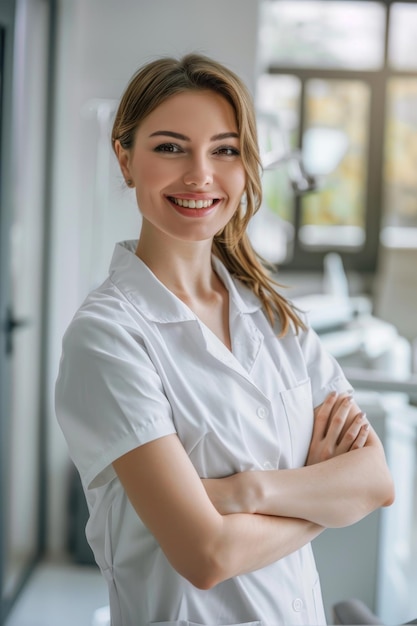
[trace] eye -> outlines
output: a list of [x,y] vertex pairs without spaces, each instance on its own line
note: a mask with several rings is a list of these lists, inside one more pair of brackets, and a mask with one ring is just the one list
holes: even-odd
[[226,157],[233,156],[240,156],[240,151],[236,147],[230,146],[220,146],[220,147],[216,149],[215,154],[218,154],[222,156],[228,156]]
[[182,148],[178,145],[173,143],[164,143],[155,147],[154,150],[156,152],[173,154],[183,152]]

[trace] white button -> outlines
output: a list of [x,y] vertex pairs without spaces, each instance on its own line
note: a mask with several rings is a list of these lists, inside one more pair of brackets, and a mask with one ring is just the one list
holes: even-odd
[[300,598],[295,598],[292,604],[293,608],[294,611],[299,612],[303,610],[304,606],[303,600]]
[[268,410],[266,407],[260,406],[257,410],[256,412],[258,417],[261,419],[263,419],[267,417],[268,415]]
[[263,468],[266,470],[272,470],[273,468],[273,464],[268,461],[267,461],[263,463]]

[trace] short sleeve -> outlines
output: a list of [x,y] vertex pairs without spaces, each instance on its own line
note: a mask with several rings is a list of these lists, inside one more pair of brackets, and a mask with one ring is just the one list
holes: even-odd
[[317,334],[312,328],[308,326],[306,331],[300,330],[300,344],[304,357],[311,383],[313,399],[313,404],[315,407],[322,403],[327,395],[332,391],[352,393],[352,388],[345,376],[341,367],[334,357],[326,350]]
[[148,354],[144,343],[120,324],[89,315],[76,317],[64,335],[62,355],[55,393],[56,415],[68,444],[70,455],[78,469],[84,486],[89,489],[104,485],[115,477],[112,462],[129,451],[152,440],[175,432],[170,405],[165,394],[161,380]]

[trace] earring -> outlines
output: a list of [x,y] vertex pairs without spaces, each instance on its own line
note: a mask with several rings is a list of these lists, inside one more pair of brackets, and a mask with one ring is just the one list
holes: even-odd
[[126,183],[128,187],[132,187],[133,185],[133,181],[130,179],[128,179],[127,178]]

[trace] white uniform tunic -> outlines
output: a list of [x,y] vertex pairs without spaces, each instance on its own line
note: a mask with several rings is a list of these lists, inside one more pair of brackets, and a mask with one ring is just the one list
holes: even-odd
[[[114,460],[138,446],[162,436],[177,433],[199,476],[215,478],[242,471],[300,467],[305,463],[313,427],[313,410],[332,389],[339,392],[351,390],[338,365],[323,349],[313,330],[277,338],[278,328],[272,330],[255,295],[230,276],[219,260],[213,257],[213,266],[229,292],[232,353],[181,300],[171,293],[134,254],[136,241],[116,245],[108,279],[86,299],[66,332],[56,392],[56,413],[85,488],[90,514],[86,533],[98,564],[109,585],[112,626],[179,625],[220,625],[253,624],[265,626],[317,625],[325,623],[319,582],[310,544],[263,569],[230,579],[209,590],[198,590],[172,568],[152,534],[144,526],[128,500],[111,464]],[[167,472],[176,472],[166,458]]]

